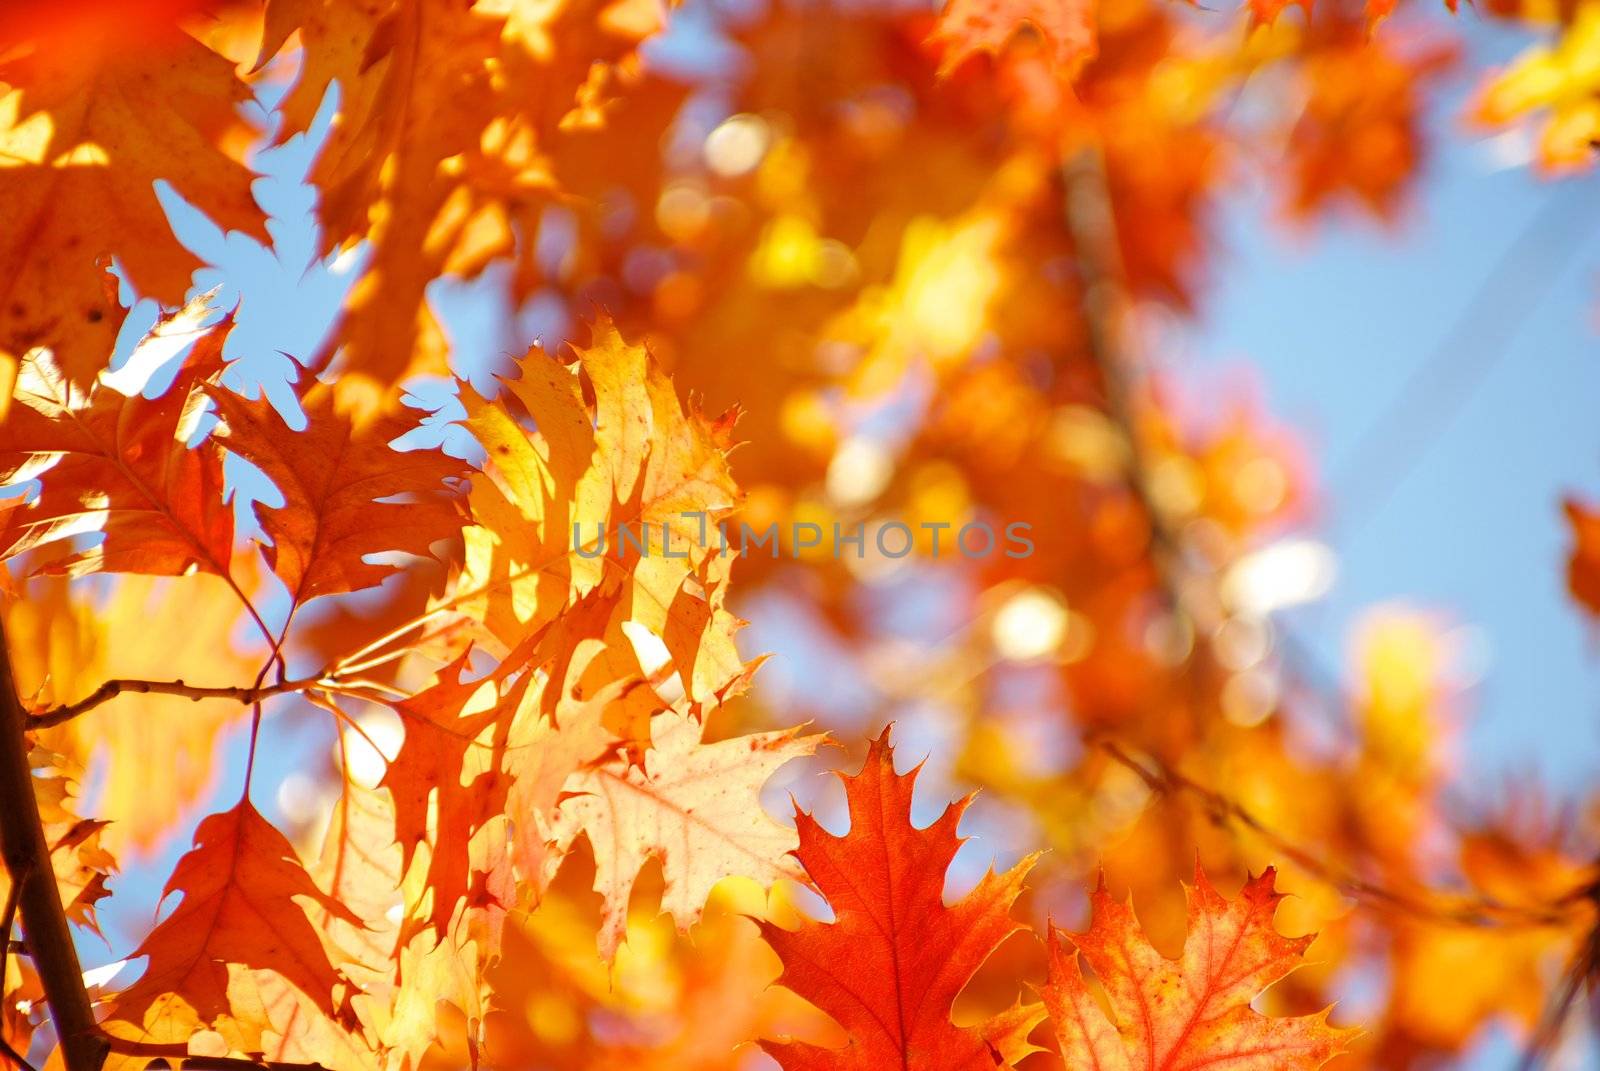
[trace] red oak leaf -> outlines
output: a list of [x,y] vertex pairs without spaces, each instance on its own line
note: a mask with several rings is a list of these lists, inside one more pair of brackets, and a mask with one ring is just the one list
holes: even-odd
[[[1091,930],[1082,934],[1051,933],[1049,973],[1043,994],[1067,1067],[1109,1071],[1176,1071],[1204,1067],[1211,1071],[1313,1071],[1341,1053],[1359,1031],[1329,1027],[1323,1014],[1269,1019],[1253,1010],[1250,1003],[1266,988],[1300,966],[1313,936],[1285,939],[1274,930],[1273,915],[1282,896],[1273,890],[1275,872],[1270,868],[1248,883],[1235,901],[1220,896],[1197,865],[1195,883],[1188,896],[1188,936],[1180,960],[1167,960],[1150,945],[1130,906],[1113,900],[1102,885],[1093,893]],[[1109,1016],[1087,985],[1078,956],[1088,961],[1110,1004]]]
[[845,779],[851,830],[840,838],[827,833],[809,814],[797,811],[798,859],[837,915],[833,924],[810,921],[794,932],[761,922],[763,935],[784,962],[778,981],[832,1015],[850,1036],[844,1049],[828,1049],[805,1043],[763,1041],[763,1046],[788,1071],[911,1068],[921,1071],[974,1071],[1008,1066],[1032,1050],[1026,1036],[1042,1017],[1042,1008],[1019,1005],[974,1026],[958,1027],[949,1018],[953,1002],[978,969],[1005,939],[1026,927],[1009,915],[1033,857],[1002,874],[988,873],[968,896],[948,907],[942,898],[946,872],[962,841],[955,831],[971,797],[949,806],[937,821],[923,830],[911,826],[910,811],[916,772],[896,774],[887,730],[872,743],[861,773]]

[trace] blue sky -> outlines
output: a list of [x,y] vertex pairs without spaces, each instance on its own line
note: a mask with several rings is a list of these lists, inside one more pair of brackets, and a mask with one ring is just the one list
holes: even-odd
[[[1498,162],[1499,145],[1470,137],[1459,118],[1469,83],[1459,82],[1445,97],[1432,119],[1434,152],[1412,206],[1395,231],[1353,216],[1298,233],[1261,223],[1272,209],[1247,192],[1226,207],[1222,229],[1229,255],[1195,329],[1194,347],[1208,361],[1242,361],[1260,371],[1272,413],[1300,430],[1315,466],[1326,515],[1310,532],[1337,550],[1340,576],[1327,600],[1288,622],[1329,666],[1341,666],[1350,624],[1371,604],[1398,600],[1481,631],[1484,676],[1463,704],[1469,740],[1467,781],[1485,787],[1505,775],[1539,775],[1571,794],[1591,782],[1600,760],[1600,642],[1566,594],[1564,573],[1569,537],[1559,501],[1573,491],[1600,499],[1600,285],[1600,236],[1593,226],[1600,194],[1591,181],[1544,182]],[[1499,32],[1472,32],[1468,69],[1504,59],[1514,44]]]

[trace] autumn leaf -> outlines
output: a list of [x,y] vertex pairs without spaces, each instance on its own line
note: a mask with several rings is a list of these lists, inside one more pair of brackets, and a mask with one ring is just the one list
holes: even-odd
[[[104,820],[81,817],[79,796],[84,772],[70,758],[36,747],[30,757],[30,766],[35,772],[35,792],[59,892],[67,918],[104,940],[97,914],[96,905],[112,893],[106,882],[118,868],[115,858],[100,842],[108,823]],[[0,871],[0,904],[10,892],[10,875]]]
[[1400,206],[1400,199],[1424,154],[1422,89],[1452,66],[1456,57],[1452,45],[1426,39],[1398,47],[1382,36],[1370,40],[1355,26],[1342,26],[1315,39],[1302,65],[1309,88],[1304,107],[1287,145],[1292,209],[1303,216],[1341,197],[1351,197],[1381,218],[1393,218]]
[[[690,700],[703,701],[722,691],[744,672],[731,638],[741,622],[722,606],[728,561],[719,557],[715,524],[741,501],[727,462],[728,429],[681,405],[670,382],[642,346],[629,344],[608,320],[595,323],[593,344],[579,348],[576,370],[533,350],[520,363],[520,378],[504,381],[505,396],[490,403],[465,390],[466,426],[489,454],[484,478],[475,480],[469,502],[475,523],[465,531],[466,559],[456,600],[507,648],[599,585],[607,573],[628,575],[628,618],[666,646]],[[516,409],[531,417],[537,431],[527,430]],[[584,398],[584,379],[595,396],[592,409]]]
[[513,718],[530,684],[526,674],[510,680],[525,660],[507,658],[487,678],[473,679],[467,674],[470,652],[442,670],[434,685],[394,706],[405,727],[405,740],[379,783],[392,795],[395,834],[402,848],[402,873],[409,868],[419,848],[427,848],[426,885],[433,895],[427,921],[437,935],[444,937],[460,901],[471,893],[476,883],[470,852],[472,837],[498,813],[503,812],[509,780],[500,769]]
[[235,1050],[260,1051],[260,1011],[233,1001],[234,967],[273,971],[304,993],[325,1017],[336,1017],[335,989],[343,983],[306,911],[313,905],[349,922],[359,922],[351,912],[318,888],[301,864],[289,841],[246,801],[203,820],[196,834],[195,847],[178,862],[163,895],[182,894],[179,905],[149,935],[133,955],[150,960],[142,977],[114,1000],[110,1020],[116,1035],[156,1043],[182,1043],[200,1029],[217,1029]]
[[787,1071],[915,1067],[922,1071],[962,1071],[1009,1066],[1032,1050],[1026,1036],[1045,1014],[1040,1007],[1018,1005],[979,1024],[959,1028],[951,1020],[951,1005],[984,961],[1010,936],[1028,927],[1012,918],[1009,911],[1033,862],[1032,856],[1003,874],[987,873],[974,890],[951,907],[942,900],[946,873],[962,840],[955,831],[972,797],[949,806],[931,826],[917,830],[909,821],[916,772],[897,774],[886,729],[871,745],[861,773],[844,779],[851,823],[848,834],[835,838],[804,811],[796,810],[799,846],[794,855],[837,916],[834,924],[807,921],[795,932],[761,921],[762,933],[784,963],[779,982],[815,1003],[843,1026],[850,1038],[843,1049],[827,1049],[801,1042],[761,1042]]
[[1543,170],[1557,174],[1581,172],[1591,167],[1600,132],[1600,8],[1585,3],[1577,7],[1573,18],[1553,43],[1531,45],[1503,70],[1493,72],[1480,88],[1473,105],[1472,118],[1487,127],[1504,127],[1539,116],[1536,162]]
[[1247,5],[1251,18],[1252,26],[1270,25],[1290,6],[1300,6],[1309,21],[1315,0],[1249,0]]
[[535,656],[548,682],[534,702],[517,711],[506,753],[505,768],[512,778],[507,797],[508,813],[518,816],[511,848],[516,869],[532,881],[535,893],[541,895],[572,846],[570,835],[564,842],[557,828],[558,811],[568,782],[583,777],[591,766],[602,763],[619,747],[632,743],[634,722],[642,719],[646,724],[664,705],[644,679],[638,662],[616,622],[618,607],[614,590],[599,589],[584,598],[550,628],[540,642],[541,652]]
[[1573,534],[1573,548],[1568,562],[1567,575],[1568,588],[1573,598],[1592,615],[1600,616],[1600,515],[1575,498],[1568,498],[1564,503],[1564,510]]
[[223,446],[261,468],[285,499],[282,507],[257,503],[256,514],[271,543],[262,549],[267,562],[288,590],[295,608],[321,596],[343,594],[375,586],[401,567],[391,561],[368,561],[370,557],[398,552],[419,557],[432,556],[434,544],[456,536],[462,519],[452,504],[444,482],[463,474],[464,466],[435,449],[397,450],[391,444],[412,427],[396,417],[380,417],[359,427],[335,408],[332,393],[313,390],[306,397],[306,429],[295,432],[264,396],[252,401],[220,387],[206,388],[223,421],[216,435]]
[[1096,3],[1092,0],[948,0],[934,31],[934,37],[946,46],[939,71],[946,76],[968,59],[982,52],[999,56],[1013,36],[1027,27],[1042,36],[1055,69],[1068,79],[1096,54]]
[[320,208],[327,250],[368,240],[372,257],[352,291],[337,333],[312,363],[320,367],[340,352],[341,391],[372,398],[370,388],[419,374],[444,374],[449,343],[425,296],[427,284],[445,272],[471,278],[493,260],[514,254],[560,187],[552,153],[571,132],[600,126],[615,94],[636,76],[633,52],[641,39],[660,27],[660,9],[650,1],[572,0],[543,4],[523,0],[311,3],[300,0],[275,0],[267,6],[261,61],[278,51],[296,30],[303,46],[300,76],[284,104],[283,138],[308,129],[330,83],[340,86],[339,118],[313,169],[313,179],[325,193]]
[[[170,306],[180,304],[200,261],[174,236],[154,186],[163,181],[218,225],[268,242],[264,217],[250,193],[255,174],[240,161],[249,130],[236,107],[251,96],[229,61],[153,16],[135,47],[112,29],[123,20],[81,20],[69,45],[7,54],[0,63],[0,186],[0,264],[0,361],[19,362],[33,347],[49,347],[65,382],[84,389],[104,366],[125,315],[108,266],[113,255],[136,291]],[[9,395],[9,376],[0,375],[0,399]]]
[[[1221,1071],[1313,1071],[1344,1051],[1359,1031],[1328,1026],[1327,1013],[1293,1018],[1269,1018],[1250,1007],[1262,991],[1300,966],[1313,937],[1283,938],[1275,930],[1272,917],[1282,896],[1273,890],[1275,872],[1270,868],[1247,883],[1237,900],[1222,898],[1197,865],[1194,886],[1188,890],[1188,937],[1179,960],[1164,959],[1149,943],[1129,906],[1113,900],[1102,885],[1094,893],[1092,927],[1084,934],[1050,933],[1048,978],[1042,993],[1067,1066],[1165,1071],[1203,1066]],[[1109,1002],[1110,1015],[1089,989],[1080,965],[1079,954],[1092,968]]]
[[794,832],[770,818],[760,805],[760,790],[779,766],[815,752],[826,738],[820,735],[801,736],[795,729],[738,737],[708,744],[702,742],[703,726],[696,717],[669,710],[653,719],[653,744],[640,767],[620,757],[567,779],[555,827],[556,840],[569,845],[580,832],[590,841],[596,860],[595,888],[604,900],[599,938],[602,956],[613,957],[624,935],[630,894],[639,872],[651,857],[660,859],[665,879],[661,907],[685,933],[698,919],[712,888],[725,877],[747,877],[767,887],[781,878],[803,879],[790,853],[798,843]]
[[328,250],[366,238],[373,246],[370,263],[352,290],[345,316],[319,365],[339,346],[344,350],[340,391],[357,382],[385,384],[418,374],[443,374],[447,371],[445,335],[423,297],[426,284],[446,270],[469,275],[482,266],[484,253],[507,252],[510,235],[498,213],[476,203],[456,161],[472,153],[494,102],[489,71],[500,22],[477,5],[456,0],[423,0],[400,4],[368,3],[300,4],[277,1],[269,7],[269,24],[275,39],[295,20],[301,23],[305,67],[290,99],[290,120],[310,120],[330,80],[337,80],[341,91],[340,121],[314,165],[313,176],[325,193],[321,209]]
[[[50,781],[40,780],[41,811],[63,905],[68,919],[104,940],[96,910],[98,903],[112,894],[107,881],[118,868],[115,858],[101,843],[103,833],[109,823],[102,819],[80,818],[71,809],[80,771],[59,769]],[[65,760],[54,756],[58,768]],[[44,764],[35,761],[34,769]]]
[[402,847],[396,840],[396,811],[391,791],[347,780],[312,870],[314,879],[356,919],[316,906],[308,914],[328,942],[337,968],[356,988],[348,1003],[359,1026],[323,1015],[312,998],[282,979],[257,974],[254,985],[272,1029],[263,1036],[263,1055],[269,1060],[321,1065],[336,1071],[367,1071],[418,1066],[424,1054],[438,1048],[440,1020],[458,1013],[480,1021],[488,998],[484,977],[489,956],[484,935],[458,915],[445,933],[408,924],[403,897],[413,886],[403,878]]
[[[76,576],[94,572],[128,572],[174,576],[197,570],[229,577],[234,517],[223,501],[222,457],[213,442],[189,445],[203,401],[195,392],[221,370],[221,351],[231,326],[230,320],[202,332],[193,323],[206,311],[202,301],[154,328],[117,373],[103,372],[94,388],[85,391],[57,365],[48,351],[37,351],[22,363],[12,410],[0,428],[0,481],[16,486],[37,478],[42,488],[34,500],[11,513],[0,536],[1,559],[84,535],[102,533],[98,544],[39,565],[35,571]],[[172,384],[154,400],[140,393],[155,365],[192,337],[194,344]]]

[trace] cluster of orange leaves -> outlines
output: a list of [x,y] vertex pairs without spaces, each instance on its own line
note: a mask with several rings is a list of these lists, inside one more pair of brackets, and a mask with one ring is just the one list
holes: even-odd
[[[1594,921],[1571,841],[1527,814],[1457,815],[1447,800],[1440,630],[1418,617],[1375,618],[1340,706],[1334,746],[1296,736],[1297,673],[1228,578],[1308,503],[1295,446],[1251,406],[1187,420],[1180,388],[1154,377],[1122,398],[1139,302],[1193,310],[1216,252],[1207,214],[1232,178],[1257,171],[1293,218],[1353,207],[1394,218],[1422,159],[1429,87],[1456,58],[1446,33],[1403,24],[1392,3],[1253,3],[1237,18],[1161,0],[953,0],[936,21],[889,5],[776,5],[724,27],[747,56],[715,130],[694,130],[689,88],[643,63],[639,46],[677,16],[651,0],[272,0],[74,5],[0,25],[1,474],[30,494],[5,501],[0,557],[15,562],[5,629],[36,728],[38,790],[67,916],[93,930],[118,859],[147,857],[215,790],[218,747],[246,727],[251,760],[238,802],[203,819],[127,972],[92,992],[115,1068],[194,1056],[358,1069],[464,1066],[735,1068],[757,1040],[784,1068],[1193,1067],[1421,1067],[1464,1048],[1499,1014],[1533,1027],[1565,954]],[[335,86],[338,112],[312,168],[322,254],[366,254],[326,344],[300,361],[292,414],[231,378],[233,317],[214,323],[154,183],[228,230],[272,240],[250,188],[249,145],[309,133]],[[1048,853],[945,901],[964,802],[921,830],[884,735],[845,785],[849,832],[769,818],[761,791],[780,766],[813,756],[826,738],[789,727],[808,717],[837,724],[844,680],[865,679],[874,721],[937,707],[954,727],[947,772],[986,788]],[[782,546],[784,560],[719,555],[701,525],[730,517],[751,524],[1030,521],[1037,551],[1026,559],[936,560],[920,535],[916,568],[954,579],[963,628],[906,659],[877,604],[893,566]],[[467,451],[405,443],[426,421],[403,403],[405,383],[462,370],[426,293],[439,277],[484,279],[503,265],[508,310],[548,297],[588,324],[589,340],[556,357],[520,338],[492,389],[458,383]],[[1479,97],[1489,123],[1549,107],[1545,162],[1576,164],[1596,110],[1588,7],[1559,13],[1564,42],[1500,75]],[[278,828],[251,800],[254,759],[283,721],[315,713],[335,726],[331,819]],[[831,645],[832,673],[780,698],[754,687],[729,599],[797,598]],[[1094,866],[1137,897],[1152,935],[1100,885],[1084,933],[1034,932],[1012,911],[1034,866],[1026,910],[1067,909]],[[39,980],[23,956],[6,958],[4,1040],[26,1054],[41,1022]],[[1380,962],[1389,985],[1357,1033],[1325,1021],[1346,970]],[[1574,503],[1573,593],[1600,613],[1595,520]],[[574,532],[670,534],[687,554],[577,554]],[[111,368],[127,309],[119,287],[172,309]],[[238,105],[288,66],[297,70],[268,135]],[[206,694],[131,689],[71,718],[53,716],[110,680],[171,681]],[[1321,930],[1314,963],[1275,927],[1274,861],[1284,868],[1291,931]],[[228,498],[248,466],[277,491],[245,519]],[[1176,892],[1196,856],[1245,884],[1228,900],[1198,871],[1182,905]],[[1112,229],[1101,249],[1074,206],[1100,194]],[[572,235],[560,258],[540,253],[540,232],[558,212]],[[822,895],[834,921],[817,921],[799,887]],[[629,903],[657,898],[668,928]],[[872,416],[910,409],[890,434]]]

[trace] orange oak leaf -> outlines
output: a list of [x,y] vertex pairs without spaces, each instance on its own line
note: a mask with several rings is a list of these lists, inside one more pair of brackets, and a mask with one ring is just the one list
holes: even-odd
[[[473,868],[470,849],[473,836],[505,808],[508,780],[501,767],[512,722],[531,681],[528,674],[509,679],[527,660],[514,654],[485,678],[471,679],[467,674],[470,651],[442,670],[434,684],[417,695],[392,705],[404,724],[405,740],[379,784],[392,794],[396,835],[402,847],[402,873],[409,868],[420,846],[428,848],[426,887],[433,895],[426,922],[440,938],[446,934],[458,903],[482,887]],[[403,930],[402,942],[411,935]]]
[[[609,599],[600,591],[531,634],[486,675],[470,675],[471,649],[440,671],[437,681],[419,694],[390,704],[404,724],[405,739],[379,783],[392,798],[395,834],[402,846],[401,873],[409,871],[420,847],[426,848],[420,886],[410,893],[402,942],[426,927],[441,939],[448,934],[460,903],[487,911],[486,919],[495,921],[514,900],[510,864],[542,887],[571,846],[571,836],[559,843],[553,826],[564,786],[591,765],[603,761],[620,743],[602,720],[645,683],[623,636],[602,631],[616,605],[614,591]],[[510,817],[513,829],[488,828]],[[660,709],[659,700],[643,708]]]
[[300,74],[284,102],[280,139],[309,129],[330,85],[339,86],[338,115],[310,176],[323,193],[319,208],[326,250],[366,240],[372,252],[346,303],[344,318],[313,365],[337,359],[345,396],[355,398],[410,375],[447,372],[448,341],[424,294],[429,282],[445,273],[471,278],[493,260],[522,253],[519,277],[532,266],[528,237],[562,181],[560,147],[602,125],[618,94],[639,80],[638,43],[661,27],[666,5],[653,0],[481,0],[340,0],[269,0],[260,61],[276,54],[293,35],[300,41]]
[[217,435],[223,446],[261,468],[286,500],[280,507],[257,504],[256,514],[272,545],[262,548],[267,562],[288,590],[296,606],[322,596],[353,592],[377,585],[400,568],[390,561],[368,561],[369,556],[399,552],[426,558],[437,542],[456,536],[463,520],[451,501],[444,481],[464,474],[465,466],[435,449],[397,450],[390,443],[412,429],[403,419],[382,417],[356,428],[348,416],[336,410],[331,392],[313,389],[304,402],[306,429],[295,432],[264,397],[252,401],[223,388],[207,388],[223,420]]
[[1426,89],[1456,62],[1455,48],[1441,41],[1424,39],[1401,46],[1351,25],[1329,29],[1302,60],[1308,89],[1303,110],[1290,133],[1286,157],[1291,209],[1304,217],[1347,197],[1382,219],[1394,218],[1426,152],[1424,125]]
[[1568,588],[1574,599],[1592,615],[1600,616],[1600,514],[1574,498],[1568,498],[1564,504],[1564,510],[1571,528],[1574,542],[1567,570]]
[[[68,921],[83,926],[104,940],[97,915],[96,904],[111,894],[106,881],[118,868],[115,858],[101,843],[101,836],[110,822],[80,817],[78,797],[84,771],[71,758],[35,746],[28,759],[34,774],[34,788],[47,841],[52,847],[51,861]],[[9,875],[0,872],[0,894],[9,889]]]
[[245,800],[229,811],[212,814],[198,827],[194,847],[179,861],[162,895],[183,894],[178,906],[149,935],[133,955],[150,959],[140,980],[115,999],[108,1027],[118,1036],[155,1043],[182,1043],[205,1027],[218,1030],[234,1050],[259,1051],[261,1015],[250,999],[234,1000],[234,968],[273,971],[304,993],[325,1017],[336,1017],[335,990],[344,983],[306,911],[313,906],[341,919],[359,924],[350,910],[321,890],[307,873],[289,841]]
[[942,899],[946,873],[962,841],[955,831],[971,797],[949,806],[933,825],[917,830],[909,820],[916,772],[897,774],[887,730],[872,742],[861,773],[844,778],[851,824],[846,836],[832,836],[810,815],[797,809],[798,859],[837,917],[832,925],[809,920],[793,932],[759,921],[764,936],[784,963],[778,982],[810,1000],[842,1025],[850,1037],[844,1049],[828,1049],[805,1043],[765,1041],[761,1045],[788,1071],[841,1071],[913,1067],[921,1071],[975,1071],[1009,1066],[1033,1050],[1026,1036],[1044,1016],[1042,1007],[1020,1005],[978,1024],[959,1028],[950,1019],[952,1003],[986,959],[1011,935],[1028,928],[1009,914],[1034,856],[1001,875],[989,871],[972,892],[950,907]]
[[[223,500],[222,456],[212,441],[188,446],[203,399],[195,391],[221,369],[221,351],[232,321],[200,333],[193,323],[205,310],[203,300],[157,326],[116,373],[103,372],[94,387],[86,392],[62,371],[47,351],[35,351],[21,366],[12,409],[0,429],[0,483],[17,485],[37,478],[42,488],[36,499],[11,513],[0,536],[0,560],[89,533],[104,534],[97,544],[40,565],[36,572],[78,576],[94,572],[125,572],[175,576],[195,570],[227,576],[233,537],[233,513]],[[171,386],[152,400],[141,395],[149,375],[198,333],[198,338]]]
[[798,728],[702,743],[703,724],[694,716],[671,709],[653,719],[653,744],[640,767],[621,756],[568,779],[556,823],[557,841],[568,846],[580,831],[592,843],[596,864],[595,889],[604,899],[598,947],[607,959],[615,954],[625,932],[629,900],[637,875],[651,857],[660,859],[664,878],[661,906],[685,933],[699,918],[712,888],[725,877],[742,876],[768,887],[781,878],[804,879],[790,852],[798,845],[794,831],[770,818],[760,804],[760,790],[774,772],[789,761],[812,754],[827,739],[821,735],[800,736]]
[[1308,21],[1311,17],[1314,0],[1248,0],[1246,7],[1249,12],[1252,26],[1271,25],[1289,6],[1301,6]]
[[1015,34],[1025,25],[1035,30],[1045,41],[1051,60],[1059,73],[1070,78],[1097,53],[1095,5],[1092,0],[948,0],[935,28],[933,37],[944,43],[946,49],[941,64],[940,75],[948,75],[968,59],[983,51],[998,56]]
[[[18,360],[35,346],[51,347],[66,379],[79,387],[90,384],[110,353],[126,313],[107,265],[113,255],[136,291],[171,306],[180,303],[200,260],[174,236],[154,186],[164,181],[219,226],[268,242],[264,215],[251,197],[254,174],[241,160],[250,131],[237,107],[251,97],[231,62],[154,16],[80,21],[69,46],[52,41],[0,61],[0,196],[0,264],[0,364]],[[121,24],[138,21],[146,31],[132,47]],[[9,376],[0,374],[0,400],[7,396]]]
[[258,976],[255,983],[273,1030],[263,1038],[266,1060],[327,1067],[330,1071],[391,1071],[422,1066],[423,1054],[440,1042],[440,1022],[458,1012],[468,1019],[481,1019],[489,998],[484,986],[484,961],[490,956],[478,927],[455,924],[442,936],[424,928],[401,940],[409,922],[403,913],[402,845],[396,842],[395,806],[388,790],[346,780],[343,797],[333,811],[320,858],[312,866],[314,876],[336,900],[362,920],[360,926],[319,908],[309,914],[335,948],[335,961],[356,990],[348,1003],[361,1028],[351,1030],[348,1022],[326,1019],[304,993],[278,979]]
[[642,677],[642,670],[614,618],[622,611],[613,585],[586,595],[547,632],[540,645],[548,649],[539,664],[549,683],[539,691],[538,703],[517,712],[505,765],[513,780],[507,796],[508,812],[516,818],[512,849],[517,870],[535,881],[541,895],[572,844],[569,836],[564,844],[554,825],[566,784],[594,764],[602,763],[618,748],[618,737],[606,724],[619,716],[629,725],[641,716],[646,723],[663,705]]
[[[1262,991],[1300,966],[1314,935],[1287,939],[1275,930],[1272,917],[1283,894],[1275,893],[1273,868],[1248,882],[1235,901],[1220,896],[1197,864],[1194,886],[1188,890],[1188,935],[1181,958],[1169,961],[1151,946],[1129,905],[1116,902],[1101,884],[1092,897],[1092,927],[1084,934],[1050,933],[1048,978],[1042,992],[1066,1065],[1115,1071],[1173,1071],[1201,1067],[1223,1071],[1313,1071],[1344,1051],[1359,1031],[1328,1026],[1326,1012],[1311,1016],[1270,1018],[1249,1006]],[[1110,1016],[1092,993],[1082,972],[1079,955],[1090,964],[1109,1002]]]

